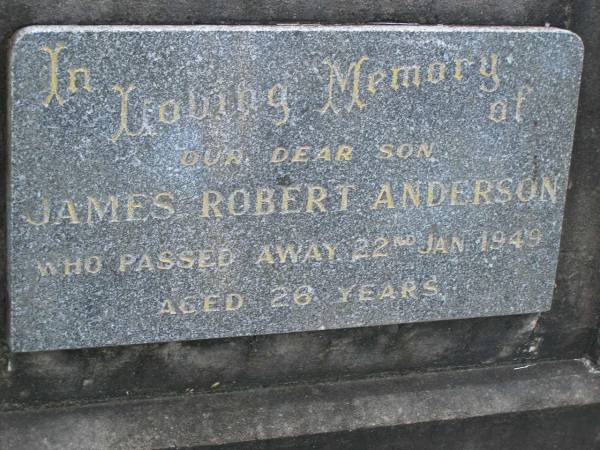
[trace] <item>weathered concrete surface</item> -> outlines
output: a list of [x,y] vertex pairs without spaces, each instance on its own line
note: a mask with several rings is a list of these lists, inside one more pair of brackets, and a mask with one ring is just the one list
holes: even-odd
[[229,24],[250,23],[308,22],[327,23],[343,23],[390,22],[430,24],[448,23],[461,24],[514,25],[543,25],[548,22],[556,26],[566,26],[572,18],[572,2],[556,0],[541,2],[537,0],[516,0],[504,2],[478,2],[470,0],[439,0],[427,1],[411,0],[402,2],[379,0],[368,3],[360,0],[327,0],[316,4],[310,0],[257,0],[245,1],[211,0],[200,3],[194,0],[177,0],[173,1],[155,0],[143,3],[114,0],[92,1],[64,0],[57,4],[40,3],[35,0],[6,0],[4,12],[4,22],[14,29],[24,25],[49,23],[56,24],[201,24],[225,23]]
[[[444,449],[549,448],[592,449],[599,443],[600,433],[600,374],[582,361],[570,361],[413,375],[401,377],[382,377],[364,380],[197,395],[192,393],[176,398],[120,401],[103,404],[0,413],[0,419],[5,431],[0,434],[0,447],[8,449],[113,449],[185,447],[245,442],[239,448],[323,448],[340,449],[395,448]],[[577,421],[570,410],[577,406]],[[536,425],[525,431],[524,424]]]
[[[538,450],[545,450],[549,448],[565,448],[581,450],[596,449],[600,441],[592,435],[597,429],[598,406],[593,405],[584,407],[555,409],[532,412],[501,415],[445,422],[423,423],[403,428],[382,428],[371,430],[361,430],[272,440],[260,442],[260,450],[311,450],[320,448],[352,450],[374,449],[379,450],[417,449],[424,450],[437,450],[441,448],[449,450],[503,450],[508,447]],[[224,450],[247,450],[253,444],[243,443],[226,445],[217,448]],[[209,446],[189,447],[195,450],[214,448]]]

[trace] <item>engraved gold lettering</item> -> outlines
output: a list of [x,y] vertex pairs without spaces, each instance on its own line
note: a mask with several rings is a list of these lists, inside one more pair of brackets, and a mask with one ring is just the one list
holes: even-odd
[[243,116],[249,115],[251,111],[256,111],[256,94],[254,90],[247,88],[245,85],[241,84],[237,88],[237,109],[239,113]]
[[120,272],[124,272],[126,271],[128,267],[132,266],[136,260],[135,255],[125,254],[120,256],[119,261],[119,270]]
[[412,154],[413,152],[413,148],[412,144],[403,144],[398,147],[397,152],[397,156],[401,159],[405,159],[409,158]]
[[85,272],[89,273],[94,274],[98,273],[102,268],[102,261],[101,257],[97,256],[91,256],[84,259],[84,268]]
[[60,52],[65,48],[65,43],[58,43],[54,50],[47,46],[42,46],[41,50],[47,53],[50,58],[50,86],[49,93],[42,103],[46,106],[50,105],[51,101],[55,98],[60,107],[64,105],[64,99],[60,95],[58,91],[58,60]]
[[367,285],[361,285],[358,292],[360,301],[366,301],[373,300],[374,298],[375,292],[374,290],[375,286],[371,284]]
[[118,84],[113,85],[113,91],[117,92],[120,97],[120,112],[119,127],[116,132],[112,135],[111,140],[116,143],[123,134],[130,137],[134,137],[139,136],[143,133],[145,128],[143,123],[139,130],[134,132],[129,129],[128,121],[129,109],[129,93],[137,87],[133,84],[129,84],[127,88],[124,88]]
[[215,165],[219,162],[220,156],[220,152],[217,152],[217,153],[214,158],[211,159],[211,155],[210,150],[206,150],[203,156],[203,164],[208,167],[214,166]]
[[402,204],[402,208],[408,208],[408,201],[409,197],[414,207],[419,208],[420,206],[420,200],[419,187],[417,184],[416,190],[410,182],[404,182],[403,189]]
[[197,151],[192,150],[190,151],[186,151],[182,152],[180,160],[183,165],[188,166],[193,166],[197,164],[199,160],[199,155]]
[[416,65],[406,66],[397,67],[395,66],[391,68],[392,74],[391,89],[398,90],[400,86],[398,80],[398,76],[401,72],[403,76],[402,81],[402,86],[406,88],[410,87],[411,79],[411,72],[412,74],[412,83],[415,87],[419,87],[421,82],[420,75],[420,67]]
[[384,144],[379,146],[379,152],[376,157],[379,159],[387,159],[392,157],[394,153],[394,146],[390,144]]
[[193,314],[197,312],[196,311],[195,307],[189,304],[188,302],[193,300],[193,298],[191,297],[186,297],[184,300],[180,301],[178,306],[181,313],[185,315],[189,314]]
[[271,214],[274,212],[275,206],[273,199],[274,194],[274,190],[269,188],[259,188],[256,193],[256,215],[262,215]]
[[327,190],[320,186],[308,186],[307,191],[306,213],[313,213],[316,205],[320,212],[326,212],[326,209],[322,202],[324,201],[327,196]]
[[276,147],[272,152],[271,162],[274,163],[280,163],[284,161],[288,158],[288,151],[286,148],[282,147]]
[[498,101],[494,102],[490,105],[490,111],[489,118],[494,122],[498,123],[506,121],[507,117],[507,110],[508,106],[507,102],[503,100]]
[[432,181],[428,183],[427,196],[427,205],[430,207],[440,206],[444,201],[446,197],[447,193],[447,189],[442,182]]
[[512,179],[504,179],[496,182],[496,189],[501,195],[501,197],[495,200],[499,203],[504,203],[508,202],[512,200],[512,194],[511,187],[506,184],[512,184]]
[[356,61],[351,63],[348,68],[345,75],[341,73],[339,64],[333,62],[329,59],[324,59],[323,64],[328,66],[329,70],[327,92],[328,97],[324,105],[318,110],[322,115],[330,109],[334,114],[338,114],[338,110],[334,104],[334,89],[336,85],[336,80],[339,87],[340,92],[345,92],[352,76],[351,99],[345,109],[349,112],[352,110],[355,104],[360,111],[366,107],[366,103],[361,99],[359,90],[361,69],[363,63],[368,60],[368,56],[362,56]]
[[272,107],[277,109],[281,109],[282,117],[277,120],[273,120],[274,125],[278,127],[282,126],[288,122],[289,116],[289,108],[287,100],[287,89],[281,84],[277,83],[270,88],[267,93],[267,97],[268,105]]
[[433,144],[423,143],[418,146],[417,155],[416,153],[417,158],[421,157],[430,158],[432,154]]
[[293,154],[291,161],[294,162],[307,162],[308,160],[308,150],[311,148],[307,146],[300,146],[302,147],[297,147]]
[[256,264],[266,263],[267,264],[274,264],[274,259],[270,249],[270,246],[266,245],[262,247],[262,248],[258,258],[257,259]]
[[315,160],[326,161],[331,161],[331,151],[329,146],[325,145],[319,152],[315,158]]
[[78,91],[77,82],[77,76],[80,75],[83,77],[83,89],[90,93],[92,89],[90,82],[90,73],[88,67],[80,67],[78,68],[72,68],[68,69],[69,77],[69,91],[74,94]]
[[[85,257],[81,257],[65,258],[59,261],[52,262],[50,261],[36,261],[37,269],[41,277],[62,275],[67,276],[87,274],[97,274],[102,268],[102,258],[98,256],[87,256]],[[62,265],[62,270],[58,268]]]
[[529,86],[522,86],[518,91],[516,99],[515,114],[515,118],[517,122],[522,123],[522,106],[523,102],[527,95],[533,91],[533,88]]
[[350,190],[356,190],[356,186],[354,185],[341,185],[337,187],[337,189],[340,194],[340,206],[339,211],[346,211],[348,208],[348,199]]
[[553,183],[548,176],[542,176],[542,184],[540,197],[540,201],[545,201],[545,193],[547,192],[552,203],[555,203],[557,199],[557,187],[558,179],[556,176]]
[[436,62],[429,64],[427,72],[427,81],[433,84],[436,84],[440,82],[445,80],[446,66],[443,62]]
[[71,274],[80,275],[81,273],[81,260],[80,258],[76,258],[73,262],[67,259],[63,262],[64,272],[65,275],[73,275]]
[[431,296],[435,295],[439,292],[439,288],[437,284],[437,280],[433,279],[430,279],[426,280],[423,286],[424,290],[425,291],[423,295],[427,296]]
[[461,186],[464,182],[463,181],[451,182],[450,195],[450,204],[453,206],[465,206],[468,202],[465,200],[461,202],[459,197],[463,192]]
[[323,245],[325,248],[327,252],[327,257],[329,260],[333,260],[337,257],[336,256],[337,245],[327,243],[323,243]]
[[[480,199],[483,197],[485,204],[489,204],[492,203],[489,195],[492,189],[491,183],[485,180],[476,180],[474,189],[473,198],[473,205],[480,205]],[[485,186],[482,188],[483,184]]]
[[210,218],[210,212],[212,211],[214,217],[223,217],[223,216],[219,208],[220,203],[224,200],[222,194],[216,191],[209,190],[203,192],[202,201],[202,212],[201,216],[205,218]]
[[220,268],[221,267],[229,266],[233,261],[234,260],[232,252],[228,249],[227,248],[223,248],[218,251],[217,258],[217,264]]
[[168,299],[166,299],[163,303],[163,305],[160,312],[161,315],[167,314],[172,315],[176,315],[177,311],[173,304],[172,300]]
[[457,81],[459,81],[463,79],[463,64],[467,65],[471,65],[474,63],[468,59],[462,58],[455,58],[454,61],[455,66],[454,77]]
[[497,72],[497,68],[498,58],[496,53],[490,53],[489,64],[487,56],[481,57],[480,62],[480,75],[492,81],[493,84],[490,86],[485,84],[485,80],[481,82],[480,88],[482,91],[490,93],[495,91],[499,88],[500,84],[500,80]]
[[244,302],[244,301],[243,297],[239,294],[228,294],[226,297],[225,310],[228,311],[234,311],[239,310],[242,306]]
[[157,208],[163,210],[163,215],[158,215],[155,213],[152,214],[154,218],[165,219],[169,218],[174,215],[175,211],[173,204],[173,195],[168,192],[163,192],[155,195],[153,199],[153,205]]
[[383,81],[384,81],[386,77],[386,73],[382,70],[377,71],[369,74],[367,78],[368,80],[367,91],[372,94],[375,94],[377,91],[377,85]]
[[[228,198],[228,210],[231,215],[234,216],[242,215],[247,213],[250,207],[250,198],[249,194],[246,190],[242,189],[237,189],[230,194]],[[236,197],[241,197],[241,206],[239,201],[236,200]]]
[[409,280],[402,283],[402,298],[404,299],[411,298],[415,298],[417,297],[416,292],[416,285],[414,281]]
[[[528,202],[534,198],[537,192],[537,186],[534,179],[525,179],[518,182],[516,190],[516,195],[519,200],[523,202]],[[526,185],[529,185],[528,189]],[[524,192],[527,190],[529,192]]]
[[188,116],[193,119],[202,120],[208,117],[210,104],[208,98],[204,97],[202,99],[202,111],[199,115],[198,111],[198,107],[195,94],[191,87],[188,91],[188,104],[189,102],[188,111]]
[[178,259],[177,265],[179,268],[186,269],[192,269],[194,266],[195,258],[191,251],[187,250],[180,252]]
[[232,150],[228,152],[227,151],[225,160],[224,165],[240,165],[242,161],[243,154],[241,150]]
[[392,300],[396,298],[395,291],[395,290],[391,283],[385,283],[382,290],[378,293],[377,298],[380,300],[388,299],[392,299]]
[[[58,262],[42,261],[36,261],[37,269],[41,277],[62,275],[69,276],[87,274],[96,275],[102,268],[102,258],[99,256],[87,256],[85,257],[64,258]],[[62,266],[62,270],[59,270],[58,266]]]
[[50,203],[48,197],[44,197],[42,199],[41,220],[37,220],[33,219],[31,215],[29,214],[25,216],[26,222],[32,225],[44,225],[49,223],[50,217]]
[[148,219],[148,215],[141,217],[136,217],[136,210],[144,207],[144,204],[138,202],[138,199],[145,199],[148,197],[144,194],[129,194],[127,202],[127,216],[126,221],[145,221]]
[[70,199],[64,201],[60,210],[57,215],[57,219],[54,224],[59,224],[63,223],[66,218],[69,222],[67,223],[74,224],[81,224],[77,214],[74,201]]
[[340,303],[347,303],[349,299],[350,294],[354,288],[356,286],[354,285],[348,288],[344,288],[340,287],[339,290],[341,294],[341,298]]
[[217,295],[208,295],[204,298],[203,305],[203,309],[205,312],[209,312],[218,311],[216,304],[218,297]]
[[98,221],[102,221],[110,208],[110,222],[113,223],[118,222],[118,201],[117,197],[111,195],[107,204],[103,207],[101,206],[99,201],[94,197],[90,196],[87,197],[87,224],[92,224],[95,222],[94,215],[97,215]]
[[180,116],[180,104],[176,101],[172,99],[161,102],[159,106],[159,122],[167,124],[174,124],[179,120]]
[[289,186],[287,187],[283,187],[282,192],[282,213],[286,214],[291,213],[298,213],[302,212],[298,209],[291,209],[289,205],[298,201],[293,195],[300,192],[300,188],[296,186]]
[[147,254],[143,254],[140,258],[137,265],[135,269],[135,271],[139,272],[146,271],[152,271],[155,269],[154,268],[151,257]]
[[202,269],[213,267],[217,264],[213,261],[213,250],[208,249],[204,249],[199,251],[198,262],[198,267]]
[[54,276],[58,274],[58,269],[57,271],[56,265],[51,262],[44,262],[36,261],[38,269],[39,272],[42,277],[47,276],[49,275]]
[[314,261],[320,261],[322,260],[322,256],[321,251],[318,245],[312,243],[308,245],[308,249],[305,255],[303,262]]
[[348,161],[350,160],[352,152],[352,147],[347,145],[339,145],[336,154],[336,160],[339,161],[343,160]]
[[284,246],[278,245],[276,247],[276,253],[279,258],[279,262],[284,265],[288,260],[289,256],[289,263],[298,263],[298,254],[299,252],[298,247],[294,244],[288,244]]
[[175,267],[176,262],[176,258],[174,256],[173,252],[169,251],[164,251],[159,254],[158,258],[158,262],[156,266],[158,270],[169,270]]
[[391,186],[389,182],[385,182],[381,187],[378,195],[376,199],[372,205],[371,204],[371,209],[378,209],[380,205],[385,205],[386,208],[390,209],[394,209],[394,199],[393,201]]

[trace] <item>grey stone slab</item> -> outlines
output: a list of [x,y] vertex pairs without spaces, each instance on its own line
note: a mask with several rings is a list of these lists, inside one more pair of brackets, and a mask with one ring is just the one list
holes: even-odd
[[13,38],[10,66],[9,142],[10,156],[8,241],[11,350],[29,351],[273,333],[535,312],[550,309],[553,291],[583,52],[580,40],[570,32],[548,29],[387,26],[33,27],[22,30]]

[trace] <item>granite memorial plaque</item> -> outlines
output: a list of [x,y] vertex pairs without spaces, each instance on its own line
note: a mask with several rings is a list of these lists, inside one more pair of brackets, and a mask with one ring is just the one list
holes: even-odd
[[29,27],[14,36],[10,55],[8,236],[10,347],[16,352],[250,335],[537,312],[550,308],[557,262],[583,52],[579,38],[568,31],[546,28],[378,26]]

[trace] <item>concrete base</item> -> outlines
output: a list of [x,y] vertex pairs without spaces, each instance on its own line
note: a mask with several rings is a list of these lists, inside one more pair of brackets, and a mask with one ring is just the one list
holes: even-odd
[[50,407],[0,413],[0,449],[116,449],[221,446],[236,449],[246,448],[409,449],[536,449],[589,449],[600,448],[600,371],[586,359],[535,363],[523,366],[510,366],[382,377],[322,384],[296,385],[231,392],[148,399],[126,399],[104,403]]

